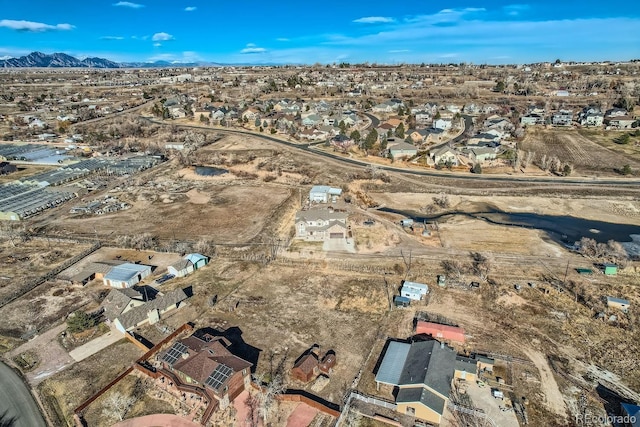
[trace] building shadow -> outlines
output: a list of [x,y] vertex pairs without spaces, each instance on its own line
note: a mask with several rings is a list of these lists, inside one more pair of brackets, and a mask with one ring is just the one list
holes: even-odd
[[263,350],[246,343],[242,337],[242,330],[238,327],[232,327],[223,331],[208,327],[207,327],[196,330],[193,335],[204,340],[205,335],[208,335],[216,337],[224,337],[232,344],[227,348],[231,353],[253,364],[250,371],[254,374],[256,369],[260,355]]

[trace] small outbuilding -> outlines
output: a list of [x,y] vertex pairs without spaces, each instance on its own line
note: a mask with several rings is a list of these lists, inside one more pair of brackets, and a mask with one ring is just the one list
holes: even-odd
[[209,257],[196,253],[191,253],[186,255],[179,261],[171,265],[167,268],[169,274],[172,274],[176,277],[183,277],[187,275],[192,273],[202,267],[208,264],[209,260]]
[[151,266],[141,264],[123,263],[112,268],[104,276],[103,280],[104,284],[116,288],[129,288],[135,285],[151,274]]
[[412,300],[421,300],[424,296],[428,294],[428,285],[415,282],[404,281],[400,292],[400,296],[408,298]]
[[617,273],[618,266],[615,264],[610,263],[606,263],[604,264],[603,265],[603,273],[606,275],[616,275]]
[[394,296],[394,305],[397,307],[409,307],[411,302],[411,301],[412,300],[407,297],[401,296]]
[[626,311],[630,307],[630,303],[629,301],[625,299],[607,296],[606,299],[607,307],[620,309],[621,310]]

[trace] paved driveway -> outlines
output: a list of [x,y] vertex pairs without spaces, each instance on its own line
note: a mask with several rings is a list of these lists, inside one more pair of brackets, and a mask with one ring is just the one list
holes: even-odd
[[35,401],[31,395],[29,390],[22,380],[13,370],[3,363],[0,363],[0,417],[1,415],[0,424],[15,427],[46,427],[46,424]]
[[109,332],[94,339],[81,346],[74,349],[69,352],[69,355],[77,362],[81,361],[111,345],[125,337],[123,334],[112,326]]
[[40,363],[36,369],[25,374],[26,378],[33,387],[49,376],[55,374],[75,362],[60,344],[57,338],[60,333],[66,329],[66,323],[61,324],[32,339],[9,353],[7,357],[12,358],[26,351],[31,350],[37,353]]
[[356,251],[354,246],[353,239],[335,238],[337,239],[328,239],[323,242],[323,250],[329,252],[329,251],[336,252],[342,252],[355,253]]

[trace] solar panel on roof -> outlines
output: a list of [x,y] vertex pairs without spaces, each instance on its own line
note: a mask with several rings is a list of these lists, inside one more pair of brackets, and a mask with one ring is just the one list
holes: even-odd
[[223,364],[219,364],[216,368],[210,375],[205,382],[205,384],[217,390],[222,386],[231,375],[233,373],[233,369]]
[[183,354],[187,352],[187,347],[183,344],[177,341],[162,358],[162,360],[172,366]]

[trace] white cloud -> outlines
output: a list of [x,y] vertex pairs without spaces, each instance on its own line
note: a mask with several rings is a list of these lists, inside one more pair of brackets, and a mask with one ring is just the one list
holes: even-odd
[[262,53],[266,52],[266,49],[261,47],[257,47],[254,43],[248,43],[245,48],[244,48],[239,52],[242,54],[255,54]]
[[158,32],[160,33],[155,33],[152,37],[152,41],[169,41],[174,39],[174,37],[172,35],[165,32]]
[[197,10],[197,7],[193,6],[189,6],[184,8],[184,11],[189,12],[191,12]]
[[71,30],[76,27],[72,25],[67,23],[53,25],[37,22],[22,20],[0,20],[0,27],[8,28],[19,31],[36,32],[56,31],[61,30]]
[[352,22],[357,23],[373,24],[380,23],[390,23],[395,21],[394,19],[390,17],[374,16],[371,16],[367,17],[363,17],[355,20]]
[[280,38],[275,39],[280,42],[289,42],[290,40],[290,39],[282,37]]
[[121,36],[103,36],[99,38],[102,40],[122,40],[125,38]]
[[120,1],[118,2],[113,4],[113,6],[121,7],[125,7],[130,8],[137,9],[145,7],[144,5],[126,1]]
[[156,47],[160,47],[163,45],[160,43],[154,43],[153,46]]
[[507,5],[503,7],[504,12],[508,15],[513,16],[517,16],[524,12],[528,11],[531,7],[529,5],[525,4],[513,4],[511,5]]
[[389,50],[388,53],[403,53],[410,52],[410,50],[408,49],[397,49],[395,50]]

